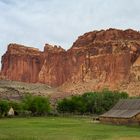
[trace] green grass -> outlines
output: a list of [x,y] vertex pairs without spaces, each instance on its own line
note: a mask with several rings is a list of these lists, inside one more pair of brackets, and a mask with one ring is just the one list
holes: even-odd
[[140,126],[126,127],[128,126],[117,126],[109,125],[97,124],[93,123],[92,118],[80,118],[64,117],[66,118],[60,117],[40,117],[36,118],[24,118],[0,119],[0,140],[139,140],[140,138]]

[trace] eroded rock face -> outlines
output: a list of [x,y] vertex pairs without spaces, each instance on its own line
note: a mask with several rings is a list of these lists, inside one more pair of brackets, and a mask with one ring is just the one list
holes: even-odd
[[33,82],[38,82],[38,75],[41,69],[42,65],[44,61],[42,54],[38,49],[26,47],[22,45],[14,44],[9,44],[7,52],[3,55],[2,60],[2,75],[6,77],[6,79],[14,80],[17,81],[30,82],[35,83]]
[[[124,31],[115,29],[109,29],[107,30],[95,31],[87,33],[80,37],[74,42],[72,47],[67,51],[59,47],[46,44],[43,52],[36,49],[27,47],[20,45],[14,44],[10,44],[6,53],[2,58],[2,73],[7,79],[28,82],[36,82],[45,83],[51,86],[61,86],[68,90],[68,86],[63,85],[71,85],[79,83],[90,83],[89,89],[95,89],[103,87],[107,84],[111,87],[114,87],[122,82],[128,83],[132,81],[138,81],[140,76],[139,68],[140,56],[140,33],[136,31],[129,29]],[[76,87],[79,92],[84,90],[80,87]]]
[[66,51],[60,47],[54,46],[53,46],[46,44],[44,48],[44,53],[43,51],[44,58],[44,62],[38,76],[39,80],[39,82],[48,84],[48,85],[52,86],[56,86],[60,85],[66,81],[67,76],[67,72],[66,67],[65,60],[67,56],[66,53]]
[[0,81],[2,79],[2,75],[0,70]]

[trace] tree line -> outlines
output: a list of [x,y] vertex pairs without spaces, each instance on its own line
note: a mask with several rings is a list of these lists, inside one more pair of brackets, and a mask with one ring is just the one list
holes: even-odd
[[33,96],[29,94],[30,95],[26,95],[21,101],[12,101],[4,100],[0,100],[0,116],[3,117],[7,116],[8,114],[9,109],[12,108],[13,108],[14,112],[15,115],[20,116],[36,116],[47,115],[50,111],[50,105],[49,98],[44,97],[40,96]]
[[39,116],[44,115],[53,114],[53,112],[60,114],[66,113],[79,114],[96,114],[98,115],[103,113],[107,111],[111,108],[117,103],[119,99],[125,99],[129,97],[127,93],[125,92],[114,91],[106,90],[102,90],[104,91],[92,92],[88,92],[81,95],[75,95],[58,101],[55,108],[52,108],[49,98],[40,96],[33,96],[29,94],[24,97],[21,101],[16,101],[0,100],[0,116],[3,117],[7,116],[7,113],[11,107],[12,107],[15,112],[15,115],[22,116]]
[[106,90],[102,90],[104,91],[94,92],[89,92],[85,93],[82,95],[77,96],[73,96],[69,98],[66,98],[58,102],[57,106],[57,110],[61,113],[66,113],[82,114],[86,113],[91,114],[96,114],[98,115],[103,113],[107,111],[113,107],[118,101],[120,99],[124,99],[128,98],[128,94],[126,92],[112,91]]

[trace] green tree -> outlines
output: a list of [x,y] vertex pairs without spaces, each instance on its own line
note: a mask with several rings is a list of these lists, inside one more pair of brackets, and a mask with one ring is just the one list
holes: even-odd
[[107,90],[109,89],[104,89],[104,90],[96,92],[89,92],[82,94],[84,95],[78,96],[73,96],[70,98],[64,99],[58,102],[57,106],[57,110],[60,112],[79,113],[86,113],[97,114],[101,114],[107,111],[115,105],[118,101],[120,99],[128,98],[128,94],[125,92],[113,91]]
[[104,108],[103,107],[103,99],[102,94],[101,94],[98,92],[88,92],[90,93],[86,93],[82,95],[83,99],[84,101],[85,99],[86,107],[86,112],[93,114],[101,114],[99,113],[103,112]]
[[25,97],[23,101],[25,111],[26,110],[31,111],[33,115],[44,115],[48,113],[49,113],[50,109],[50,106],[49,99],[45,97],[39,96],[33,96],[29,95]]
[[0,116],[2,116],[2,117],[6,116],[9,109],[10,108],[9,105],[8,101],[5,100],[1,100],[0,103]]
[[80,113],[84,113],[86,109],[86,107],[81,97],[82,96],[73,96],[70,98],[66,99],[66,98],[58,102],[57,106],[57,110],[60,112],[64,113],[66,112],[73,113],[77,113],[75,114]]

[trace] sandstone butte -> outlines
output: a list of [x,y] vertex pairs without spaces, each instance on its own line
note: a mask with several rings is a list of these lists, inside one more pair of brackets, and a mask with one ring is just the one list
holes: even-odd
[[97,90],[108,87],[108,88],[120,90],[127,91],[131,94],[136,95],[140,95],[140,32],[129,29],[125,30],[111,29],[103,30],[90,32],[86,33],[78,38],[73,44],[71,48],[67,51],[60,47],[47,44],[45,44],[44,51],[40,51],[37,49],[17,44],[9,44],[6,53],[2,56],[2,60],[1,77],[11,80],[33,83],[44,83],[53,87],[59,87],[58,89],[61,91],[70,92],[75,94],[80,93],[87,91]]

